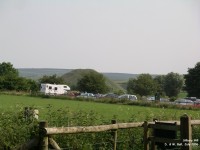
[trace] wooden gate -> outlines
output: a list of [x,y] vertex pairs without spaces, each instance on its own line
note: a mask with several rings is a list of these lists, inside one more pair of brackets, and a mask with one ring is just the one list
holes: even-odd
[[[200,125],[200,120],[191,120],[190,116],[184,115],[180,117],[180,121],[164,121],[160,122],[160,121],[149,122],[145,121],[145,122],[122,123],[118,123],[117,124],[115,120],[112,120],[112,124],[107,125],[93,126],[66,127],[48,127],[47,122],[44,121],[39,123],[39,138],[35,139],[35,143],[37,143],[37,149],[42,150],[48,150],[50,144],[54,149],[59,150],[61,149],[54,139],[53,140],[52,135],[60,134],[64,134],[89,133],[94,133],[108,131],[112,131],[113,135],[112,133],[113,150],[117,150],[117,130],[119,129],[138,128],[143,128],[143,144],[144,150],[157,150],[158,147],[171,149],[177,147],[181,150],[192,150],[192,145],[195,144],[195,139],[192,139],[192,126],[195,125]],[[32,146],[27,144],[27,148]],[[197,143],[198,145],[198,141],[196,141]],[[178,132],[178,137],[177,135]]]

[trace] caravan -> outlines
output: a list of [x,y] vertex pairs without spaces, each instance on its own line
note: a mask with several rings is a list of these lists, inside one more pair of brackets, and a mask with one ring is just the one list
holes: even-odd
[[46,95],[58,95],[67,94],[67,91],[71,90],[69,89],[71,88],[67,85],[63,85],[49,84],[41,84],[40,92],[45,94]]

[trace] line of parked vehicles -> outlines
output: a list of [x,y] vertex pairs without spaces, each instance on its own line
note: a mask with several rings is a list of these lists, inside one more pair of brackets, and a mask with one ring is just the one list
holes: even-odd
[[200,99],[198,99],[195,97],[185,97],[187,98],[175,100],[173,103],[173,104],[180,105],[187,105],[200,106]]
[[118,95],[113,93],[103,94],[96,94],[90,93],[84,92],[86,93],[82,93],[76,97],[89,98],[104,98],[119,99],[133,100],[137,100],[137,96],[136,95],[126,94]]
[[[136,95],[126,94],[118,95],[113,93],[103,94],[105,95],[101,94],[85,93],[82,93],[76,97],[91,98],[108,98],[121,100],[124,99],[134,101],[138,99]],[[200,99],[198,99],[195,97],[185,97],[187,98],[179,99],[175,100],[174,102],[170,102],[169,99],[164,98],[160,98],[160,102],[164,102],[174,105],[188,105],[193,106],[200,107]],[[145,101],[151,102],[155,101],[155,97],[154,96],[150,96],[144,99],[147,100]]]
[[67,85],[60,85],[54,84],[42,83],[40,88],[40,92],[45,94],[46,95],[66,95],[75,97],[90,98],[105,98],[122,99],[133,100],[137,100],[137,96],[135,95],[128,94],[124,94],[119,96],[118,95],[113,93],[106,94],[102,95],[104,94],[100,94],[86,93],[88,92],[82,93],[78,93],[70,92],[70,87]]
[[[62,94],[75,97],[90,98],[108,98],[121,100],[124,99],[134,101],[138,99],[136,95],[126,94],[118,95],[114,93],[102,94],[96,94],[90,93],[84,92],[86,93],[81,93],[77,92],[77,93],[70,92],[70,87],[67,85],[62,85],[50,84],[44,83],[46,84],[41,84],[41,87],[40,92],[45,94],[46,95],[62,95]],[[187,98],[179,99],[175,100],[174,102],[170,102],[169,100],[164,98],[160,98],[161,103],[162,102],[165,102],[176,105],[191,105],[195,106],[200,107],[200,99],[198,99],[195,97],[185,97]],[[150,102],[155,101],[155,96],[151,96],[144,99],[148,101]]]

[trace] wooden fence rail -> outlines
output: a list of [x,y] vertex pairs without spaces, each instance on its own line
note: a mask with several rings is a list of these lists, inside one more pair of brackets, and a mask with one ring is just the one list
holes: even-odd
[[[113,144],[113,150],[116,150],[117,144],[117,131],[118,129],[139,128],[143,128],[144,130],[143,136],[144,144],[144,150],[155,150],[157,149],[157,145],[160,146],[164,146],[168,145],[170,143],[174,143],[179,145],[181,150],[192,150],[192,126],[195,125],[200,125],[200,120],[191,120],[191,118],[186,115],[184,115],[180,117],[180,121],[168,121],[156,122],[158,121],[150,122],[146,122],[148,121],[143,122],[129,123],[117,123],[113,119],[112,124],[108,125],[90,126],[67,127],[49,127],[47,126],[47,122],[40,122],[39,129],[40,133],[39,134],[39,149],[42,150],[48,150],[48,145],[51,144],[54,148],[55,149],[60,150],[60,148],[56,142],[51,138],[51,135],[62,134],[66,134],[87,133],[93,133],[107,131],[111,131],[114,133],[113,136],[114,141]],[[156,131],[159,131],[159,133],[167,134],[171,134],[168,136],[171,136],[178,131],[180,132],[180,137],[179,139],[175,138],[156,135]],[[153,129],[153,134],[148,133],[151,131],[151,133]]]
[[91,126],[87,126],[71,127],[57,127],[47,128],[49,127],[44,128],[44,129],[48,135],[63,134],[80,133],[93,133],[106,131],[110,130],[125,129],[129,128],[142,127],[142,126],[144,122],[140,122],[136,123],[119,123],[107,125]]

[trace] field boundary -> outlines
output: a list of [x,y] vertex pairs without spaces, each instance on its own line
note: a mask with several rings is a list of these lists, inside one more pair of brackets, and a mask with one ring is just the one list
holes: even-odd
[[[196,125],[200,125],[200,120],[191,120],[191,117],[190,117],[186,114],[180,117],[180,121],[174,120],[176,121],[159,121],[155,119],[153,122],[149,122],[145,121],[143,122],[121,123],[117,123],[116,120],[111,120],[111,124],[107,125],[91,126],[66,127],[48,127],[48,122],[42,120],[39,124],[39,137],[37,145],[39,150],[48,150],[50,144],[54,149],[58,150],[62,150],[61,149],[57,143],[52,137],[52,135],[55,135],[62,134],[63,136],[67,134],[88,133],[95,133],[100,132],[111,131],[112,135],[112,139],[109,141],[111,142],[113,146],[113,150],[117,150],[117,130],[119,129],[138,128],[143,128],[143,144],[144,150],[156,150],[158,146],[159,148],[166,147],[175,147],[179,146],[181,150],[192,150],[193,145],[198,145],[198,140],[196,139],[192,139],[192,126]],[[177,132],[179,132],[179,136],[177,138]],[[30,147],[32,146],[30,145],[26,145]]]

